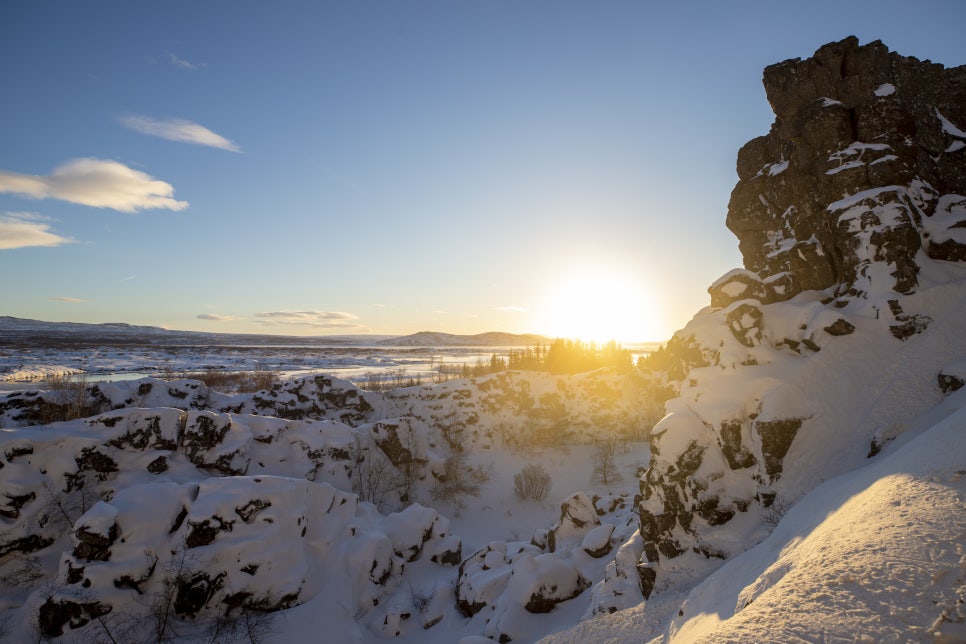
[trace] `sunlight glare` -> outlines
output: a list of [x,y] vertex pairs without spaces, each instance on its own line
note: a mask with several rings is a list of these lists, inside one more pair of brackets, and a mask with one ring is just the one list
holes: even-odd
[[595,267],[589,267],[576,271],[568,277],[564,278],[551,289],[541,310],[540,328],[543,333],[553,337],[574,338],[599,343],[615,340],[622,342],[644,341],[658,338],[654,331],[658,328],[658,312],[646,289],[629,279],[620,271]]

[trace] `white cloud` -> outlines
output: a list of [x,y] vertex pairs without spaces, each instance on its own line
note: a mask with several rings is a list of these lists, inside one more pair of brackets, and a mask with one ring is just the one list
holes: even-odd
[[165,55],[171,63],[173,65],[180,68],[193,70],[205,65],[200,65],[181,58],[174,54],[166,51]]
[[234,316],[229,316],[213,314],[198,314],[196,317],[197,319],[214,321],[234,321],[240,319]]
[[332,329],[336,328],[343,329],[361,329],[365,327],[351,321],[358,319],[356,315],[349,313],[337,311],[292,311],[285,310],[255,313],[255,317],[266,319],[256,320],[259,324],[267,326],[293,325]]
[[119,119],[120,123],[126,127],[141,133],[173,141],[213,147],[238,153],[243,152],[237,144],[201,125],[187,120],[179,119],[162,120],[144,116],[131,115]]
[[528,309],[524,307],[516,306],[502,306],[500,307],[496,307],[494,310],[503,312],[520,313],[526,312]]
[[59,296],[61,297],[50,297],[49,300],[51,301],[69,303],[83,303],[89,300],[79,298],[69,297]]
[[132,213],[144,209],[166,209],[178,211],[187,207],[189,203],[173,199],[174,188],[169,184],[115,161],[92,158],[78,158],[59,166],[49,176],[21,174],[0,170],[0,193],[13,193],[36,199],[52,198],[83,205]]
[[60,245],[74,242],[74,240],[60,236],[50,231],[50,225],[46,223],[44,218],[32,213],[7,213],[0,216],[0,250],[6,250],[18,248],[38,246],[43,247],[55,247]]

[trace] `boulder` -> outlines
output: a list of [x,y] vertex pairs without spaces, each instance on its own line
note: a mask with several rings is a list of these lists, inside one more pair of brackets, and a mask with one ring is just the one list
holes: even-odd
[[564,540],[573,539],[582,539],[587,532],[600,525],[600,521],[596,509],[590,496],[583,492],[579,492],[570,496],[561,504],[560,517],[548,533],[547,539],[549,552],[553,552],[559,548]]

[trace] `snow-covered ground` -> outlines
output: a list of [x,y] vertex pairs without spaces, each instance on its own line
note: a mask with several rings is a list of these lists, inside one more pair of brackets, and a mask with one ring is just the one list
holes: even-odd
[[[327,346],[286,344],[275,342],[253,343],[247,337],[236,344],[223,338],[215,345],[177,344],[162,347],[145,344],[110,345],[76,348],[49,346],[30,346],[0,347],[0,391],[20,389],[26,383],[37,382],[50,375],[85,374],[88,380],[124,380],[164,374],[196,373],[211,369],[231,372],[264,370],[276,372],[284,378],[321,372],[357,382],[387,376],[420,378],[428,382],[438,375],[440,364],[450,368],[489,362],[493,355],[504,356],[514,347],[499,346],[395,346],[372,343]],[[634,360],[658,347],[654,342],[626,345]]]
[[[97,400],[110,411],[86,419],[0,430],[0,477],[6,498],[0,524],[0,632],[17,640],[60,632],[63,639],[145,638],[144,606],[167,593],[178,604],[175,634],[181,640],[209,637],[221,605],[291,607],[272,616],[269,641],[311,641],[322,628],[335,641],[377,642],[389,635],[408,642],[452,642],[471,635],[512,633],[513,641],[533,641],[549,632],[576,625],[592,608],[589,587],[603,578],[622,544],[638,530],[634,501],[640,475],[649,460],[648,446],[625,433],[643,421],[642,377],[601,372],[576,376],[515,372],[379,394],[358,391],[348,382],[319,377],[292,380],[267,393],[223,395],[195,381],[147,379],[96,384]],[[549,492],[543,500],[517,498],[514,477],[527,465],[540,465],[550,478]],[[24,425],[23,407],[47,396],[57,404],[59,393],[40,390],[4,398],[8,423]],[[453,474],[475,481],[476,491],[439,494],[436,488]],[[544,444],[533,431],[567,418],[566,439]],[[489,605],[471,616],[456,601],[460,585]],[[613,459],[602,478],[594,438],[612,438]],[[481,552],[490,552],[480,570],[456,566]],[[401,472],[414,473],[408,484],[377,485]],[[564,499],[583,516],[579,522],[561,512]],[[320,420],[287,420],[273,416],[301,417],[303,409]],[[445,467],[457,453],[462,457],[454,473]],[[447,442],[459,435],[459,450]]]
[[915,422],[914,437],[899,438],[889,455],[860,469],[825,482],[790,508],[772,533],[759,544],[724,565],[689,592],[659,597],[654,603],[582,623],[578,628],[546,639],[548,643],[582,641],[626,643],[656,640],[670,642],[856,641],[861,642],[966,642],[966,452],[966,390],[957,393]]

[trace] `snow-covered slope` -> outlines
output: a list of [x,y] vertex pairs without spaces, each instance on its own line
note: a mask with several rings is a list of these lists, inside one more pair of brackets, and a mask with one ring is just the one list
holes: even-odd
[[959,392],[910,424],[911,437],[898,438],[891,452],[859,469],[828,480],[793,505],[765,540],[727,563],[688,592],[657,594],[647,606],[600,617],[545,641],[639,642],[654,639],[671,642],[853,641],[886,642],[911,641],[960,642],[966,640],[966,418],[966,391]]

